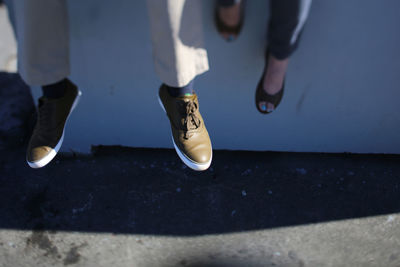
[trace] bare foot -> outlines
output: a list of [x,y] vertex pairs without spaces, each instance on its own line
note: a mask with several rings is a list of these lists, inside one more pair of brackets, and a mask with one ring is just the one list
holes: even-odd
[[[264,91],[271,95],[273,95],[279,92],[283,85],[284,80],[286,72],[288,66],[289,58],[282,60],[277,59],[271,55],[269,55],[268,62],[268,66],[266,72],[264,74],[263,87]],[[259,106],[261,110],[265,110],[268,112],[272,112],[275,108],[273,104],[268,102],[259,102]]]
[[[241,17],[240,2],[228,7],[218,7],[218,14],[221,21],[227,26],[231,27],[235,27],[239,25]],[[232,35],[232,33],[222,32],[221,33],[221,34],[225,39],[230,40],[236,38],[236,35]]]

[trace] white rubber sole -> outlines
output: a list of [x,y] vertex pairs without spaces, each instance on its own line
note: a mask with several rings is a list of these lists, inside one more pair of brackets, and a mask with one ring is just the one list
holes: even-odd
[[[171,138],[175,149],[179,157],[184,163],[186,165],[190,168],[196,171],[203,171],[207,169],[208,169],[211,164],[212,160],[212,153],[209,161],[205,163],[197,163],[188,158],[187,156],[183,154],[175,143],[172,133],[171,131]],[[164,111],[166,113],[165,107],[164,106],[159,96],[158,95],[158,100],[161,107]]]
[[50,150],[49,154],[40,160],[35,162],[31,162],[27,160],[28,165],[32,168],[36,168],[35,169],[43,167],[47,165],[56,155],[61,147],[62,143],[63,143],[65,128],[67,124],[69,118],[72,112],[75,108],[79,102],[80,98],[82,94],[78,89],[78,93],[76,97],[69,113],[65,122],[62,135],[59,141],[55,147],[55,148]]

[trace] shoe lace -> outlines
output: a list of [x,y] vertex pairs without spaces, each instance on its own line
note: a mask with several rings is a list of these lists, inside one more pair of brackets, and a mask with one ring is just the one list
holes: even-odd
[[198,108],[197,104],[192,100],[188,100],[190,101],[181,101],[180,100],[178,109],[183,120],[181,120],[181,128],[184,132],[184,137],[185,139],[189,139],[193,134],[192,130],[194,130],[200,127],[201,121],[196,115],[196,112]]
[[55,118],[56,108],[55,110],[55,105],[51,105],[53,104],[47,102],[46,100],[41,99],[39,100],[38,115],[38,123],[40,128],[46,131],[47,130],[48,131],[52,130],[55,124],[54,122]]

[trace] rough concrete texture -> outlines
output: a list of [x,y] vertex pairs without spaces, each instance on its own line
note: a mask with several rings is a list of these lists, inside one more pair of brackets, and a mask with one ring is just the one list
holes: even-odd
[[25,147],[1,153],[0,162],[0,266],[207,266],[400,266],[400,199],[399,188],[400,160],[398,156],[322,154],[300,154],[257,152],[216,151],[212,167],[206,172],[192,172],[181,163],[173,150],[112,147],[94,147],[92,155],[61,154],[47,167],[37,170],[29,169],[24,160]]

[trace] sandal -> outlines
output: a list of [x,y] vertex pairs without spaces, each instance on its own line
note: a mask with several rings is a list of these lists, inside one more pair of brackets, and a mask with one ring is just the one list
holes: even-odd
[[239,35],[243,25],[244,19],[244,0],[240,3],[240,18],[239,23],[235,26],[230,26],[225,24],[221,19],[219,15],[218,9],[219,7],[220,6],[216,5],[215,12],[215,21],[217,30],[220,34],[225,33],[229,34],[229,37],[225,40],[230,41],[232,41],[236,39],[238,35]]
[[264,108],[266,109],[261,109],[259,105],[261,101],[262,102],[266,102],[270,103],[274,105],[274,111],[280,103],[282,99],[284,91],[285,84],[285,80],[283,81],[282,88],[276,93],[272,95],[264,91],[263,86],[264,75],[268,66],[269,51],[267,50],[265,62],[265,67],[261,78],[259,82],[256,90],[255,99],[255,103],[258,111],[263,114],[268,114],[272,112],[272,111],[268,112],[265,104]]

